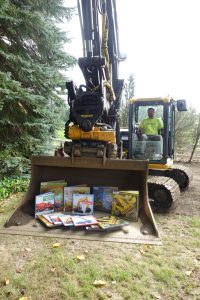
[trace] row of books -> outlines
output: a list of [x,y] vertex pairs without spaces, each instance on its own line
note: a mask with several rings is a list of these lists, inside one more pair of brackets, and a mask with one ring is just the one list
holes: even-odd
[[139,201],[139,195],[138,191],[119,191],[117,187],[101,187],[103,186],[89,188],[85,185],[71,186],[65,186],[68,184],[64,181],[56,181],[52,182],[42,182],[40,190],[41,194],[36,196],[35,201],[35,216],[57,212],[65,212],[80,215],[93,215],[94,210],[106,212],[116,216],[135,221],[137,221],[138,217]]
[[38,219],[48,227],[56,227],[60,226],[69,227],[85,227],[87,231],[88,230],[93,231],[100,231],[120,228],[129,224],[129,222],[121,219],[117,217],[113,216],[96,217],[92,215],[83,216],[77,215],[68,215],[61,213],[53,213],[55,214],[50,214],[38,215]]
[[53,192],[55,195],[55,203],[54,205],[55,211],[59,211],[70,212],[72,211],[73,201],[73,194],[93,194],[94,196],[94,205],[95,209],[107,212],[111,211],[112,202],[113,196],[112,198],[113,191],[117,191],[119,189],[116,187],[108,187],[110,186],[104,187],[100,186],[96,187],[97,186],[89,188],[86,184],[70,186],[67,186],[67,182],[60,180],[62,181],[41,182],[40,190],[40,194],[48,193],[49,192]]

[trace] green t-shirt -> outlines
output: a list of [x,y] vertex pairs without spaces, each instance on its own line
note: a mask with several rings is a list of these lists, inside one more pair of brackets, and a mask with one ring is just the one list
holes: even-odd
[[142,120],[139,127],[141,128],[144,134],[151,135],[156,135],[158,134],[158,130],[162,128],[163,128],[163,123],[161,119],[157,118],[147,118]]

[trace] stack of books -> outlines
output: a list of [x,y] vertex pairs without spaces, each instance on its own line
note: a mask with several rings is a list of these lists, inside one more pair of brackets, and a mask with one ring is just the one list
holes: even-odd
[[[35,217],[37,218],[48,227],[56,227],[61,226],[70,228],[71,227],[85,227],[88,231],[107,230],[120,228],[129,224],[128,220],[137,221],[138,216],[139,194],[137,191],[119,191],[117,187],[102,186],[88,187],[84,183],[83,185],[67,186],[67,182],[63,180],[60,181],[42,182],[41,181],[40,194],[35,196]],[[102,211],[110,215],[104,217],[94,217],[94,212]]]

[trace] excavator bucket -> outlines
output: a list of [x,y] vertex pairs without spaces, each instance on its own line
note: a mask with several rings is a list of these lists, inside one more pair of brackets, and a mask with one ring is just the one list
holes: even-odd
[[[31,179],[29,188],[23,200],[0,232],[12,234],[54,237],[64,239],[70,238],[73,239],[80,239],[132,243],[161,244],[157,228],[148,201],[147,183],[148,163],[145,161],[140,161],[113,159],[78,158],[43,156],[33,157],[31,163]],[[74,185],[87,184],[87,186],[116,186],[121,190],[135,190],[139,191],[139,217],[137,222],[130,222],[126,229],[103,232],[90,232],[83,230],[60,228],[46,228],[39,221],[34,218],[35,202],[35,195],[40,194],[40,183],[49,181],[62,180],[67,180],[67,185]]]

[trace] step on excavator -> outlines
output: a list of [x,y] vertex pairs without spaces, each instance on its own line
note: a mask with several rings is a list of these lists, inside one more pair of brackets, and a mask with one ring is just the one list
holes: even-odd
[[[159,244],[160,240],[158,232],[148,199],[147,179],[148,175],[148,161],[143,159],[122,159],[122,143],[119,124],[119,116],[122,92],[124,83],[123,79],[119,79],[119,62],[126,58],[120,54],[119,45],[116,0],[79,0],[77,4],[79,15],[82,35],[83,49],[83,57],[79,58],[78,63],[86,82],[78,87],[71,81],[66,83],[68,93],[68,102],[70,110],[69,118],[65,126],[65,133],[66,141],[63,149],[59,149],[56,156],[39,156],[31,158],[31,179],[29,189],[23,200],[6,224],[7,229],[16,232],[27,232],[27,234],[44,235],[44,231],[38,233],[37,227],[33,227],[35,199],[35,195],[40,193],[40,183],[44,181],[66,180],[69,185],[87,184],[89,186],[115,186],[122,190],[137,190],[139,194],[139,211],[138,222],[131,223],[129,237],[119,236],[112,237],[112,233],[109,233],[110,240],[141,243]],[[68,231],[66,236],[78,238]],[[99,239],[103,237],[94,235],[93,239]],[[86,238],[92,239],[91,235]],[[86,236],[79,236],[80,239]],[[61,231],[57,236],[61,236]]]

